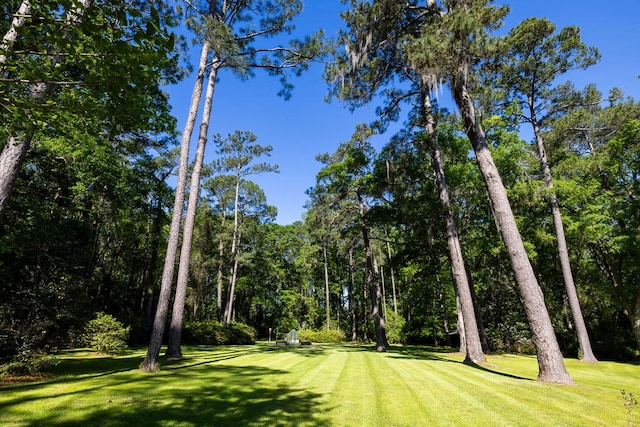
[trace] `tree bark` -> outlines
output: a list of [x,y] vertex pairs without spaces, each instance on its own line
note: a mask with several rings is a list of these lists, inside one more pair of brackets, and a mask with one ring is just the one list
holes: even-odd
[[574,383],[566,369],[542,293],[522,241],[508,198],[507,193],[493,159],[483,131],[477,120],[474,107],[465,82],[466,69],[463,65],[455,75],[451,84],[452,94],[461,114],[466,133],[471,143],[495,213],[499,231],[506,248],[516,279],[525,310],[533,335],[533,339],[537,352],[539,370],[538,381],[571,384]]
[[462,308],[460,303],[460,299],[459,295],[456,295],[456,303],[457,313],[459,341],[459,351],[466,354],[467,352],[466,336],[465,329],[464,317],[462,313]]
[[22,137],[9,137],[0,155],[0,219],[5,209],[13,189],[13,185],[19,173],[31,143],[32,136],[24,134]]
[[[25,21],[25,17],[31,13],[31,2],[28,0],[23,0],[16,14],[12,20],[9,28],[3,37],[0,46],[0,51],[8,51],[13,43],[17,40],[18,31],[17,30],[23,26]],[[6,63],[8,57],[4,54],[0,52],[0,65]]]
[[177,187],[174,202],[173,213],[164,265],[160,292],[152,329],[149,347],[141,367],[144,372],[152,372],[158,369],[158,360],[164,332],[169,303],[171,295],[175,264],[179,240],[183,206],[187,176],[190,143],[201,99],[209,49],[209,43],[205,41],[202,47],[200,60],[193,91],[186,124],[182,135]]
[[191,257],[192,242],[200,189],[200,179],[207,139],[218,67],[218,62],[214,60],[209,73],[202,118],[199,131],[196,153],[191,178],[187,210],[183,228],[183,234],[176,288],[172,313],[167,350],[165,356],[169,358],[181,358],[181,336]]
[[543,140],[538,122],[536,117],[535,110],[532,99],[529,99],[530,120],[533,125],[534,134],[541,164],[545,184],[549,192],[549,200],[551,205],[552,215],[556,233],[559,256],[564,283],[577,334],[580,352],[580,359],[585,362],[597,363],[598,361],[592,350],[588,333],[580,305],[572,273],[564,230],[562,218],[556,193],[553,188],[553,184],[551,172]]

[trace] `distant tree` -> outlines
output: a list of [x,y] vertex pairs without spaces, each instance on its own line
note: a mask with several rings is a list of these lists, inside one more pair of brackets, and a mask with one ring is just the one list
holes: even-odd
[[382,285],[377,261],[375,260],[372,246],[370,226],[367,221],[367,214],[370,208],[367,203],[371,198],[371,168],[374,152],[369,139],[373,132],[368,126],[359,125],[349,142],[341,144],[334,154],[317,156],[319,160],[326,166],[317,175],[318,187],[324,187],[332,194],[336,204],[343,200],[351,199],[357,214],[358,221],[354,224],[361,231],[366,264],[366,282],[369,292],[370,303],[376,337],[376,349],[380,352],[385,352],[388,346],[382,309]]
[[233,302],[238,270],[238,261],[237,256],[240,243],[240,224],[241,208],[240,204],[241,188],[247,176],[271,172],[278,172],[278,166],[269,164],[265,162],[252,164],[257,159],[262,156],[269,156],[272,150],[272,146],[262,146],[256,143],[258,137],[247,131],[243,132],[237,131],[233,134],[224,139],[221,135],[215,135],[216,143],[219,148],[218,153],[221,157],[214,163],[213,169],[217,172],[223,174],[229,174],[233,177],[234,187],[233,227],[231,244],[229,284],[223,318],[223,323],[228,324],[232,321]]

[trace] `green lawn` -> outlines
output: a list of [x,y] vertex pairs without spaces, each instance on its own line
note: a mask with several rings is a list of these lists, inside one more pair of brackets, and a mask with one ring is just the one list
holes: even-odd
[[162,372],[147,375],[137,369],[144,355],[144,349],[117,357],[101,357],[85,351],[65,352],[53,378],[37,383],[11,383],[0,386],[0,426],[10,426],[301,426],[628,426],[634,421],[640,425],[640,405],[631,411],[632,422],[621,393],[622,388],[640,398],[640,365],[607,362],[591,365],[567,359],[567,366],[577,386],[546,385],[535,381],[538,366],[535,357],[507,355],[488,357],[492,367],[477,368],[462,364],[463,355],[419,347],[394,347],[386,353],[378,354],[369,346],[314,345],[310,347],[279,347],[262,344],[254,346],[184,347],[185,360],[162,361]]

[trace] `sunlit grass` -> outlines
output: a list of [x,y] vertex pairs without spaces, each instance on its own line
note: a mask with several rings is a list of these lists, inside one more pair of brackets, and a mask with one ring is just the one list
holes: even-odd
[[[256,346],[184,347],[185,360],[162,361],[162,370],[154,374],[142,373],[138,367],[144,356],[144,349],[116,357],[97,356],[89,352],[73,351],[64,353],[53,377],[36,383],[10,383],[0,387],[0,425],[23,426],[45,425],[50,426],[225,426],[465,426],[629,426],[629,413],[620,390],[640,396],[640,366],[609,362],[592,365],[567,359],[567,368],[578,385],[569,387],[536,382],[537,364],[535,357],[509,355],[488,357],[490,365],[478,368],[462,364],[463,355],[419,347],[393,347],[389,352],[381,354],[366,346],[314,345],[310,347]],[[631,423],[640,418],[631,408]]]

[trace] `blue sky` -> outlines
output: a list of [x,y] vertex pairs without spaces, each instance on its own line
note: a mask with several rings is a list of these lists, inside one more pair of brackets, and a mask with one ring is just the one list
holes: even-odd
[[[349,140],[356,124],[373,121],[375,105],[366,106],[352,112],[339,101],[325,102],[327,87],[322,78],[322,66],[318,65],[293,81],[295,87],[291,100],[285,101],[276,95],[280,87],[277,79],[258,72],[252,80],[239,81],[228,73],[222,73],[216,88],[209,135],[217,133],[225,135],[236,130],[249,130],[257,136],[259,144],[273,146],[272,156],[267,160],[280,166],[280,173],[255,176],[250,178],[265,190],[268,202],[278,208],[277,223],[288,224],[301,220],[307,198],[305,191],[315,185],[315,177],[321,166],[315,159],[317,154],[333,152],[341,142]],[[602,56],[600,63],[584,71],[575,72],[567,76],[578,88],[594,82],[605,94],[611,87],[619,87],[629,96],[640,100],[640,56],[637,52],[640,44],[640,0],[616,0],[611,3],[591,0],[501,0],[497,3],[510,5],[511,11],[503,27],[507,30],[529,16],[547,17],[560,28],[574,24],[581,28],[583,41],[599,49]],[[328,36],[334,36],[342,23],[337,13],[344,8],[338,0],[306,0],[305,8],[296,21],[296,36],[301,37],[323,27]],[[180,128],[184,126],[193,83],[193,74],[179,84],[167,88],[172,106]],[[209,139],[205,161],[210,162],[215,156],[215,147]],[[390,133],[376,137],[376,144],[380,147],[390,137]],[[191,63],[196,63],[200,52],[196,48],[191,55]]]

